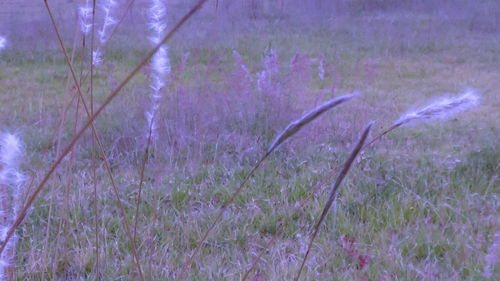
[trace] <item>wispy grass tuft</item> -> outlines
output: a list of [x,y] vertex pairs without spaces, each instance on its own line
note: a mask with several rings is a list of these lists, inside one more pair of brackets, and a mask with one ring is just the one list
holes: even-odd
[[480,97],[473,90],[469,90],[464,93],[455,97],[443,97],[428,105],[419,109],[411,111],[403,115],[388,129],[376,137],[364,146],[368,146],[393,130],[404,125],[420,121],[429,121],[437,119],[445,119],[479,104]]
[[[14,135],[7,133],[0,136],[0,213],[1,217],[0,222],[0,240],[5,243],[8,231],[17,216],[20,206],[23,192],[22,185],[24,177],[19,168],[19,164],[22,153],[22,146],[20,140]],[[5,251],[0,256],[0,280],[13,280],[15,269],[15,250],[18,238],[15,232],[10,241],[8,241],[5,247]]]
[[5,48],[6,48],[7,43],[7,39],[3,36],[0,36],[0,51],[1,51]]
[[494,234],[493,241],[493,242],[489,249],[487,254],[485,257],[485,264],[483,273],[484,277],[489,278],[493,277],[493,271],[495,266],[499,264],[500,264],[500,231],[498,231]]
[[[163,44],[152,58],[151,65],[152,72],[151,77],[150,88],[152,89],[151,98],[151,108],[146,112],[146,116],[148,123],[148,132],[151,131],[151,136],[154,144],[157,138],[157,125],[155,120],[156,114],[159,108],[162,95],[162,90],[166,85],[166,77],[171,71],[170,60],[168,56],[168,48],[166,44]],[[165,32],[166,26],[166,16],[167,10],[165,4],[160,0],[152,0],[151,5],[148,11],[149,22],[148,23],[152,31],[152,35],[149,38],[153,46],[159,44]]]
[[110,34],[110,30],[117,22],[114,17],[113,13],[116,8],[117,3],[116,0],[106,0],[102,7],[103,10],[105,14],[103,22],[102,28],[99,32],[99,37],[101,45],[105,44],[109,38]]
[[86,2],[84,6],[80,6],[79,9],[80,29],[84,35],[88,35],[89,33],[92,29],[92,18],[93,8],[90,3],[90,0],[86,0]]
[[426,121],[436,119],[445,119],[450,117],[455,114],[465,110],[478,104],[479,102],[479,97],[473,90],[469,90],[461,95],[454,97],[449,98],[447,97],[442,98],[420,109],[413,111],[411,111],[403,115],[395,124],[399,126],[405,124],[416,121]]
[[[62,162],[65,157],[72,151],[76,143],[82,136],[86,129],[93,125],[94,121],[102,112],[116,97],[126,85],[152,57],[162,45],[172,38],[172,37],[196,12],[201,9],[206,0],[199,0],[177,23],[162,39],[160,43],[147,53],[143,59],[127,74],[121,83],[114,89],[81,127],[77,131],[66,147],[56,159],[29,197],[27,198],[26,202],[23,206],[13,224],[9,229],[5,237],[5,241],[8,242],[13,236],[16,230],[25,218],[29,209],[33,204],[35,200],[39,195],[43,188],[57,168]],[[46,0],[44,3],[46,7],[52,22],[55,26],[54,18],[48,3]],[[7,248],[5,243],[0,246],[0,255]],[[66,57],[67,59],[67,52],[66,52],[63,44],[61,44]],[[141,274],[140,277],[143,279]],[[133,240],[131,240],[133,245]]]
[[[117,4],[116,0],[105,0],[104,5],[103,3],[102,9],[104,12],[104,16],[103,23],[101,28],[98,32],[99,36],[99,43],[100,43],[99,47],[95,49],[92,53],[92,61],[94,66],[98,66],[103,62],[101,48],[106,44],[109,39],[111,35],[110,29],[117,24],[117,20],[114,17],[113,13],[116,8]],[[86,5],[90,11],[90,16],[91,16],[93,8],[88,5]],[[90,23],[89,31],[92,26]]]

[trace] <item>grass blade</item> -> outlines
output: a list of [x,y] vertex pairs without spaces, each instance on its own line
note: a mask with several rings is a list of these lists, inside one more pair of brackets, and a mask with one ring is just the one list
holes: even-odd
[[330,100],[326,102],[315,108],[298,119],[292,122],[283,130],[281,134],[276,137],[270,146],[267,152],[269,154],[273,151],[282,143],[287,139],[292,136],[296,133],[304,126],[318,117],[325,112],[342,103],[349,100],[358,95],[356,92],[352,94],[344,95]]
[[121,91],[124,87],[140,70],[151,58],[161,46],[163,44],[167,42],[185,23],[191,17],[200,9],[207,0],[200,0],[189,12],[185,14],[175,26],[163,39],[160,43],[147,54],[139,64],[135,67],[109,96],[104,100],[99,108],[97,108],[95,112],[78,131],[60,155],[54,162],[34,191],[27,200],[23,208],[20,212],[14,223],[7,233],[4,243],[0,247],[0,254],[4,251],[6,244],[13,235],[18,226],[22,223],[29,209],[42,190],[43,188],[62,161],[69,153],[88,127],[90,127],[92,123]]
[[312,244],[319,231],[320,227],[333,203],[336,197],[337,192],[340,185],[345,177],[349,171],[352,164],[356,157],[362,149],[363,145],[367,138],[374,121],[371,121],[364,130],[357,144],[346,161],[334,184],[333,184],[331,192],[320,217],[315,227],[314,232],[309,243],[307,250],[302,262],[298,273],[294,281],[298,281],[312,246]]
[[257,163],[246,176],[239,186],[229,199],[226,200],[208,229],[203,235],[193,253],[184,264],[180,276],[180,280],[182,280],[186,277],[187,269],[192,263],[194,258],[201,248],[208,236],[222,216],[225,211],[243,189],[250,178],[265,160],[279,145],[292,136],[307,124],[314,120],[323,113],[344,102],[358,95],[356,94],[350,94],[341,96],[326,102],[307,113],[297,120],[290,123],[275,139],[270,146],[266,153]]

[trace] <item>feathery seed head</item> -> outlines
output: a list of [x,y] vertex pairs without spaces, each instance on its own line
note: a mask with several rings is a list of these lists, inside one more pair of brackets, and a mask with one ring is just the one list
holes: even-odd
[[0,51],[6,47],[7,43],[7,39],[5,37],[1,36],[0,37]]
[[235,50],[233,50],[233,58],[235,63],[235,67],[236,69],[234,73],[234,81],[236,86],[237,84],[237,92],[245,93],[249,93],[251,88],[252,88],[253,78],[249,70],[240,54]]
[[149,18],[148,25],[155,35],[149,39],[154,44],[158,44],[162,37],[162,35],[165,30],[167,26],[165,16],[166,18],[166,8],[164,4],[161,0],[153,0],[151,5],[149,9],[148,18]]
[[239,68],[243,75],[246,80],[251,81],[253,80],[249,70],[245,63],[244,62],[240,54],[235,50],[233,50],[233,57],[235,61],[237,67]]
[[94,51],[93,50],[92,56],[93,56],[92,60],[93,58],[93,65],[95,66],[99,66],[102,62],[102,54],[100,50],[98,49]]
[[21,153],[21,145],[19,140],[16,136],[12,134],[6,133],[1,136],[0,144],[1,148],[0,149],[0,162],[4,168],[13,168],[17,167],[18,163],[19,156]]
[[[5,188],[2,192],[8,194],[1,194],[0,198],[3,202],[0,205],[0,215],[8,220],[6,221],[2,218],[0,225],[0,240],[2,241],[6,239],[11,223],[17,215],[17,211],[21,202],[20,197],[22,191],[20,187],[23,180],[23,176],[18,170],[20,156],[22,152],[20,140],[13,134],[6,133],[0,135],[0,185]],[[5,247],[7,250],[0,255],[0,279],[5,278],[5,269],[15,262],[12,254],[8,254],[15,248],[17,237],[14,233],[11,240],[7,243]],[[14,199],[10,205],[12,207],[7,207],[11,197]]]
[[407,123],[412,121],[421,120],[445,119],[459,112],[471,108],[479,103],[479,97],[473,90],[469,90],[461,95],[455,97],[447,98],[442,98],[422,108],[405,114],[399,119],[394,124],[399,126]]
[[89,1],[87,0],[85,6],[83,6],[79,7],[79,13],[81,30],[86,36],[90,31],[92,27],[92,20],[91,22],[92,17],[92,13],[93,9],[90,5]]
[[358,93],[354,93],[337,97],[326,102],[320,105],[314,109],[310,111],[304,115],[299,119],[292,122],[277,136],[270,146],[267,152],[269,154],[274,150],[282,143],[287,139],[292,136],[297,132],[304,126],[315,119],[319,116],[325,112],[338,105],[355,97],[359,95]]
[[19,160],[22,153],[22,148],[20,140],[13,134],[6,133],[1,135],[0,136],[0,182],[9,185],[16,186],[20,185],[24,178],[22,174],[18,170],[19,164]]
[[319,62],[318,69],[318,77],[322,82],[325,78],[325,74],[324,61],[322,58]]
[[[155,119],[156,114],[160,106],[160,100],[162,96],[161,90],[167,85],[166,77],[171,71],[171,66],[168,54],[168,47],[164,45],[157,50],[151,60],[151,70],[152,68],[150,87],[152,89],[151,98],[151,107],[146,113],[146,117],[148,124],[148,128],[150,128],[152,138],[156,139],[156,135],[157,125]],[[164,35],[164,33],[167,27],[166,20],[166,12],[167,12],[165,4],[160,0],[152,0],[151,5],[148,10],[148,24],[153,34],[148,38],[153,45],[156,45],[160,43]]]
[[106,0],[102,7],[102,11],[103,10],[105,15],[104,18],[102,29],[98,32],[100,37],[100,41],[101,45],[105,44],[109,38],[109,29],[117,23],[117,22],[113,17],[113,11],[115,10],[117,2],[114,0]]

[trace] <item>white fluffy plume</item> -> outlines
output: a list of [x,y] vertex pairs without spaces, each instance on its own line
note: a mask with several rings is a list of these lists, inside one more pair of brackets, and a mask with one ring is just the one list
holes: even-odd
[[454,97],[448,97],[442,98],[424,107],[407,113],[400,117],[401,118],[394,123],[401,125],[410,122],[418,120],[426,121],[436,119],[443,119],[448,118],[453,115],[476,105],[479,103],[479,97],[473,90],[469,90],[464,93],[458,96]]
[[86,0],[86,2],[84,6],[80,6],[78,12],[79,10],[80,27],[83,34],[88,35],[88,34],[91,30],[92,26],[92,11],[93,9],[91,5],[89,0]]
[[448,118],[457,113],[475,106],[479,103],[480,98],[473,90],[469,90],[464,93],[455,97],[448,97],[442,98],[422,108],[404,114],[389,128],[370,141],[366,146],[370,145],[385,135],[397,128],[412,122],[421,121],[427,121],[437,119],[443,119]]
[[[151,130],[151,136],[154,141],[157,138],[156,133],[157,125],[155,120],[156,114],[159,108],[162,95],[162,90],[166,85],[167,82],[166,77],[171,71],[171,67],[169,58],[167,45],[162,45],[153,57],[151,61],[151,77],[150,88],[152,89],[151,98],[151,106],[148,112],[146,112],[146,117],[148,122],[148,126]],[[165,4],[160,0],[151,0],[151,5],[148,11],[148,24],[153,34],[149,38],[153,46],[154,45],[159,44],[164,35],[167,26],[166,19],[167,10]]]
[[2,172],[11,169],[17,169],[18,165],[18,160],[21,153],[21,145],[19,139],[13,134],[6,133],[1,136],[0,145],[1,146],[0,153],[0,162],[2,165]]
[[5,48],[7,44],[7,40],[4,36],[0,36],[0,51],[4,49]]
[[109,38],[110,34],[110,30],[117,22],[115,19],[113,14],[116,9],[117,4],[117,0],[105,0],[105,2],[102,7],[102,9],[104,12],[104,18],[102,28],[99,32],[101,46],[105,44]]
[[[6,133],[0,136],[0,212],[3,216],[0,219],[0,241],[4,240],[9,229],[17,215],[21,201],[23,176],[19,169],[19,164],[22,152],[20,140],[14,135]],[[13,266],[14,262],[14,255],[18,236],[14,235],[7,245],[0,257],[0,279],[9,278],[8,268]]]
[[[104,14],[103,22],[101,28],[98,32],[99,38],[99,46],[93,51],[92,56],[92,62],[94,66],[99,66],[102,61],[102,55],[101,48],[106,44],[110,37],[111,33],[111,28],[117,24],[114,14],[117,7],[117,0],[105,0],[103,5],[101,7]],[[80,23],[81,30],[84,35],[88,35],[92,29],[92,21],[93,7],[90,0],[86,0],[85,5],[79,7],[79,11]]]

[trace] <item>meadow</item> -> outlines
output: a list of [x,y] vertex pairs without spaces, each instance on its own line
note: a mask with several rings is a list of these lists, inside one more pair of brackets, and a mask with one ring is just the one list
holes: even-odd
[[[295,280],[316,224],[336,178],[368,122],[375,120],[368,141],[393,125],[402,115],[444,97],[452,97],[473,89],[481,99],[478,105],[448,118],[416,122],[395,129],[361,151],[339,189],[338,195],[315,239],[299,280],[496,280],[500,275],[500,109],[500,5],[493,1],[399,1],[318,1],[243,1],[236,3],[221,0],[208,2],[167,42],[170,67],[164,74],[166,84],[156,89],[152,84],[159,75],[154,65],[145,64],[95,120],[94,126],[106,155],[102,154],[89,127],[48,180],[18,228],[12,280],[243,280]],[[115,17],[121,19],[102,46],[102,62],[91,69],[91,35],[82,33],[77,11],[86,1],[54,1],[51,5],[77,80],[76,86],[43,2],[27,5],[36,16],[2,18],[7,45],[0,53],[0,132],[12,132],[21,139],[23,151],[20,168],[25,178],[21,188],[25,199],[33,193],[50,168],[88,118],[78,92],[79,88],[91,110],[97,109],[153,47],[147,15],[149,1],[119,1]],[[286,125],[327,100],[355,92],[359,95],[323,114],[280,145],[260,166],[230,204],[226,203]],[[196,1],[163,1],[167,3],[166,30],[170,30]],[[202,239],[222,207],[221,218],[206,239]],[[97,3],[96,35],[104,15]],[[148,115],[154,102],[158,102],[154,125]],[[155,90],[161,98],[150,98]]]

